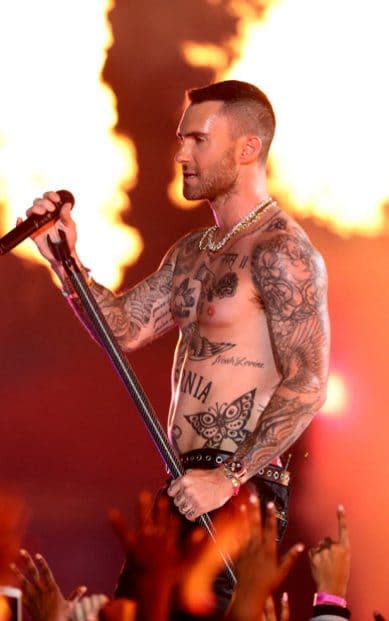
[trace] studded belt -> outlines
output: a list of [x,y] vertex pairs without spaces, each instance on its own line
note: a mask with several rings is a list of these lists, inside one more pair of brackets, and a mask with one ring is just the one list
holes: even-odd
[[[216,449],[196,449],[180,455],[182,465],[187,469],[212,469],[216,468],[224,462],[232,453],[227,451],[223,451]],[[259,470],[254,476],[258,478],[282,485],[286,487],[290,484],[290,473],[281,467],[270,464],[269,465]]]

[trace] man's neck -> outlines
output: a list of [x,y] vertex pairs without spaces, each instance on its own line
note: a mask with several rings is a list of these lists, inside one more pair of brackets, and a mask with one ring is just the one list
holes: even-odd
[[269,196],[267,188],[266,181],[252,186],[248,185],[247,187],[242,186],[240,190],[225,195],[219,196],[215,199],[209,202],[214,216],[215,222],[218,226],[220,230],[220,234],[224,235],[230,231],[232,227],[248,214],[265,199]]

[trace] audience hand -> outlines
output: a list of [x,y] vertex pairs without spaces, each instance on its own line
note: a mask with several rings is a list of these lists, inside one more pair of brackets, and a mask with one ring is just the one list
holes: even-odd
[[129,529],[122,515],[117,511],[111,511],[109,518],[114,530],[127,553],[126,567],[131,575],[132,586],[138,606],[138,619],[153,619],[153,621],[165,621],[168,615],[172,590],[180,576],[180,554],[178,545],[179,523],[178,518],[170,513],[167,497],[160,497],[157,501],[154,512],[152,508],[152,498],[148,492],[142,492],[139,496],[138,504],[139,526],[137,530]]
[[69,621],[97,621],[100,609],[106,605],[109,601],[107,596],[103,594],[94,594],[90,596],[85,596],[74,602],[69,611],[68,616]]
[[276,511],[273,503],[268,503],[265,522],[262,527],[258,500],[248,505],[246,515],[242,514],[242,529],[248,529],[249,533],[248,542],[242,551],[236,563],[236,569],[237,585],[232,602],[226,617],[230,621],[257,621],[263,613],[266,600],[285,578],[305,546],[299,543],[295,545],[279,560],[277,555],[276,538]]
[[[252,494],[243,487],[241,493],[230,501],[228,514],[221,513],[214,518],[218,547],[208,537],[198,551],[197,556],[192,559],[191,566],[181,588],[181,595],[185,608],[194,614],[204,614],[212,610],[214,599],[212,591],[213,580],[223,568],[223,562],[219,553],[220,547],[225,555],[236,560],[235,571],[238,582],[235,593],[226,618],[232,621],[247,621],[260,619],[268,596],[281,582],[304,547],[300,543],[292,548],[280,562],[277,558],[276,547],[276,518],[274,506],[269,506],[266,522],[262,530],[259,502],[256,494]],[[276,620],[269,601],[264,614],[264,621]],[[288,621],[288,605],[285,601],[282,608],[282,621]]]
[[247,543],[250,532],[242,527],[242,511],[247,511],[246,505],[252,501],[257,502],[257,497],[251,493],[250,486],[244,485],[238,496],[231,498],[227,506],[220,511],[215,513],[212,517],[216,535],[216,544],[201,527],[193,531],[189,543],[189,548],[186,552],[186,570],[183,574],[182,583],[180,587],[180,595],[183,606],[186,610],[195,615],[201,615],[212,611],[215,606],[215,596],[213,590],[213,584],[216,577],[224,568],[224,562],[220,552],[227,558],[233,559],[237,558],[241,550]]
[[334,541],[329,537],[325,537],[316,547],[309,549],[309,556],[312,575],[315,582],[317,592],[323,592],[338,596],[345,598],[346,594],[350,571],[350,544],[347,528],[344,508],[340,505],[337,510],[338,526],[338,541]]
[[35,563],[27,551],[21,549],[20,554],[22,561],[22,569],[12,563],[11,567],[18,581],[23,594],[23,603],[27,609],[31,617],[32,621],[65,621],[73,604],[85,593],[87,587],[81,586],[76,588],[66,601],[56,583],[51,571],[44,558],[39,554],[35,554]]

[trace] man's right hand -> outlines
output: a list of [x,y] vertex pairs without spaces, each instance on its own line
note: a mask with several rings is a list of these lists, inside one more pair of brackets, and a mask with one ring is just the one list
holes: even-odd
[[[61,207],[60,216],[58,220],[50,222],[33,235],[32,238],[41,253],[51,264],[56,263],[47,241],[47,235],[50,235],[51,240],[55,242],[60,240],[58,231],[61,229],[65,232],[71,254],[75,257],[75,246],[77,238],[76,226],[74,221],[71,216],[72,203],[66,203]],[[26,215],[29,216],[33,214],[42,214],[54,211],[56,203],[60,202],[60,196],[55,192],[51,191],[44,194],[42,198],[37,198],[33,201],[33,205],[27,210]],[[18,223],[23,222],[19,218]]]

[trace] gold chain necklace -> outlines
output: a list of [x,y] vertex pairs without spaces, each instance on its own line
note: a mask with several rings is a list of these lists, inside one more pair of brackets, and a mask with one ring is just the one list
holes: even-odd
[[220,250],[234,235],[243,230],[250,224],[255,221],[267,211],[272,206],[276,205],[276,201],[271,198],[267,198],[262,201],[250,212],[234,225],[230,231],[217,243],[214,242],[214,235],[219,229],[218,225],[215,225],[207,229],[199,241],[199,249],[203,250],[207,249],[213,252]]

